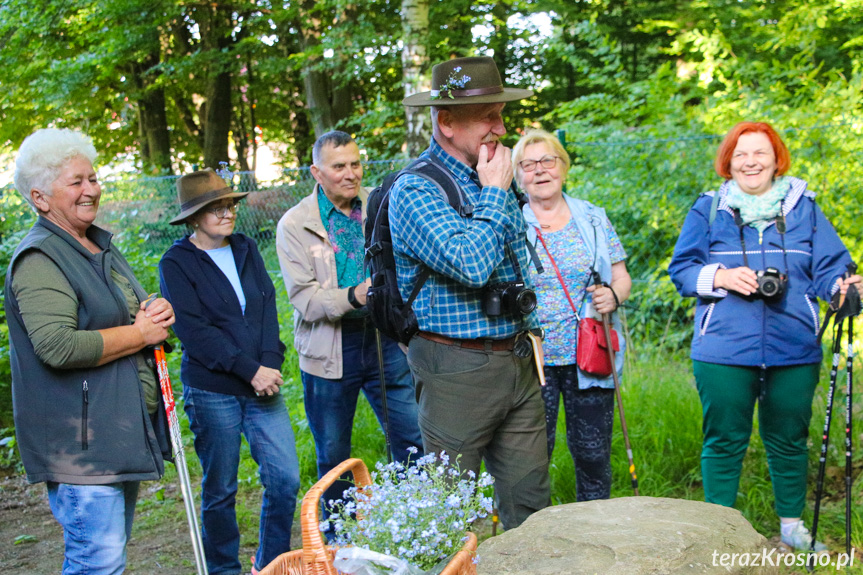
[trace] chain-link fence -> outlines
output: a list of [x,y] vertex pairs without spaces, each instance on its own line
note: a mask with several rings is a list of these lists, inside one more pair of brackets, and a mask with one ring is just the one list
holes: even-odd
[[[168,223],[179,211],[176,188],[177,176],[113,180],[103,182],[103,196],[100,205],[97,223],[111,231],[132,230],[145,239],[150,250],[154,253],[163,253],[173,241],[182,235],[183,229]],[[237,192],[249,192],[237,215],[236,230],[254,238],[264,250],[274,241],[276,224],[284,213],[312,191],[315,182],[308,167],[283,170],[280,179],[260,185],[251,172],[235,172],[231,185]],[[373,161],[365,163],[363,186],[376,186],[386,173],[402,168],[409,160],[400,160]]]
[[[690,334],[693,302],[679,297],[665,273],[674,245],[689,207],[700,193],[717,187],[721,182],[711,165],[721,137],[710,135],[664,137],[659,129],[647,136],[598,129],[592,132],[560,133],[572,157],[567,192],[605,208],[628,254],[627,265],[635,284],[626,310],[628,331],[637,353],[644,346],[668,351],[685,348]],[[855,124],[844,123],[787,130],[782,135],[792,154],[791,174],[805,179],[817,194],[819,203],[855,257],[859,254],[863,168],[863,141]],[[120,243],[131,239],[158,258],[184,231],[167,223],[178,211],[174,177],[112,180],[104,182],[98,223],[117,233]],[[308,168],[285,170],[278,181],[259,186],[251,173],[238,173],[231,184],[239,191],[251,191],[238,214],[237,229],[257,240],[271,270],[277,273],[278,265],[274,258],[275,227],[283,213],[312,191],[314,181]],[[365,163],[364,186],[376,186],[387,173],[407,165],[406,159]]]

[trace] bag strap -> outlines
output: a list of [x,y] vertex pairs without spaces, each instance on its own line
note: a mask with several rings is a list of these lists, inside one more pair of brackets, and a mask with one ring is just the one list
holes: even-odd
[[[405,168],[397,173],[390,184],[387,194],[398,178],[403,174],[408,173],[422,178],[434,184],[446,197],[449,204],[463,217],[472,217],[473,207],[468,201],[461,188],[446,169],[433,157],[428,161],[421,158],[413,161]],[[417,279],[409,297],[401,311],[403,315],[407,314],[420,291],[430,276],[431,269],[422,264]]]
[[576,308],[567,288],[560,271],[554,259],[549,250],[540,230],[537,228],[537,236],[541,243],[555,271],[565,295],[571,306],[577,321],[580,322],[581,320]]
[[709,215],[709,225],[713,226],[712,225],[716,217],[719,203],[719,191],[715,191],[712,199],[710,212]]

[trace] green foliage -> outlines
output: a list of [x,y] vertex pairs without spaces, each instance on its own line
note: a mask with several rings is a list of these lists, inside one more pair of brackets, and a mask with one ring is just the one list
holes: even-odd
[[[9,337],[4,305],[5,299],[5,288],[6,270],[16,247],[26,234],[35,219],[35,215],[28,205],[12,187],[8,186],[0,191],[0,240],[0,272],[3,276],[0,280],[0,428],[12,426],[11,377],[11,371],[9,353]],[[0,466],[7,465],[0,457]]]
[[19,454],[17,450],[17,442],[15,436],[15,431],[13,427],[0,429],[0,469],[7,469],[11,468],[17,473],[23,473],[23,467],[21,463]]
[[31,535],[25,534],[21,534],[23,535],[16,536],[13,542],[13,545],[29,544],[36,543],[40,540],[36,537]]
[[[792,154],[791,174],[808,180],[822,207],[857,260],[863,247],[863,127],[859,119],[863,102],[863,14],[857,1],[728,0],[536,1],[430,1],[430,28],[425,43],[432,64],[451,56],[493,53],[510,84],[536,89],[536,97],[506,107],[509,145],[524,125],[563,129],[572,159],[567,192],[605,207],[628,253],[627,264],[635,281],[627,317],[632,347],[624,383],[624,399],[643,494],[700,499],[700,407],[685,356],[691,325],[691,304],[678,296],[664,273],[681,223],[697,194],[720,185],[711,165],[720,137],[738,120],[768,120],[780,131]],[[358,5],[339,0],[288,2],[270,6],[242,1],[232,6],[230,43],[217,51],[206,50],[205,7],[166,0],[50,1],[1,0],[0,5],[0,143],[12,149],[35,128],[50,125],[79,127],[93,135],[104,158],[131,158],[142,166],[141,103],[147,95],[164,88],[174,165],[192,164],[201,157],[207,80],[215,69],[232,73],[232,128],[235,134],[263,133],[263,141],[284,143],[283,164],[307,163],[315,133],[304,79],[310,70],[327,75],[329,95],[346,94],[351,110],[337,125],[357,136],[370,161],[401,156],[403,129],[398,2],[379,0]],[[166,224],[177,208],[171,180],[113,181],[99,209],[146,289],[158,290],[157,258],[184,230]],[[272,242],[273,226],[283,212],[312,188],[307,171],[290,170],[275,190],[248,199],[239,217],[241,229],[258,240],[277,289],[282,337],[290,349],[293,319]],[[762,534],[777,533],[763,446],[755,435],[745,465],[738,506]],[[314,445],[305,416],[296,354],[287,353],[284,394],[295,429],[304,490],[316,480]],[[32,212],[10,187],[0,197],[0,268],[5,269],[13,251],[34,220]],[[384,458],[384,436],[367,402],[359,402],[352,452],[370,463]],[[242,532],[255,538],[257,469],[244,445],[240,472]],[[7,326],[0,310],[0,429],[12,426]],[[554,500],[574,501],[572,462],[560,441],[552,461]],[[168,490],[142,502],[144,523],[180,515]],[[614,496],[630,494],[622,438],[614,432]],[[840,500],[828,499],[822,519],[828,542],[836,549],[842,532]],[[369,164],[365,184],[370,185],[398,164]],[[823,388],[816,400],[811,435],[819,438],[823,412]],[[549,13],[552,32],[544,36],[526,14]],[[863,518],[854,507],[854,545],[862,546]],[[176,393],[180,391],[178,352],[169,358]],[[6,428],[0,452],[12,458],[13,434]],[[200,467],[188,446],[193,477],[200,477]],[[855,482],[854,501],[861,501],[861,481]],[[171,465],[163,482],[177,482]],[[855,438],[855,462],[860,462],[859,438]],[[188,423],[179,410],[189,446]]]

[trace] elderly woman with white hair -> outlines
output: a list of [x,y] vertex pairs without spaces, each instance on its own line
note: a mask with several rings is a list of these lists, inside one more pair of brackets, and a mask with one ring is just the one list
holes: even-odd
[[[529,202],[524,208],[528,239],[535,247],[545,272],[540,273],[532,267],[531,279],[537,290],[539,316],[546,335],[543,345],[546,384],[542,391],[546,407],[547,446],[550,459],[554,447],[560,400],[562,396],[566,422],[566,440],[575,465],[577,502],[609,498],[612,480],[610,459],[614,406],[614,383],[612,377],[591,375],[578,367],[576,359],[578,317],[591,316],[586,304],[590,302],[597,313],[612,314],[616,327],[620,329],[619,321],[614,312],[630,295],[631,281],[625,262],[626,254],[612,225],[602,208],[563,193],[563,186],[569,166],[569,156],[557,138],[544,130],[531,130],[524,134],[514,148],[512,158],[516,179],[529,198]],[[599,286],[594,285],[593,273],[598,273],[604,284]],[[622,370],[623,353],[618,353],[616,369]]]
[[52,514],[64,529],[65,551],[62,574],[115,574],[123,571],[140,480],[158,479],[163,473],[163,456],[170,452],[157,378],[148,360],[148,348],[165,340],[175,317],[170,303],[159,297],[146,306],[147,294],[121,253],[111,243],[112,234],[94,224],[102,194],[93,165],[97,152],[88,138],[71,130],[43,129],[25,139],[16,159],[15,186],[39,217],[14,253],[5,278],[5,310],[9,328],[14,418],[18,446],[29,483],[46,482]]

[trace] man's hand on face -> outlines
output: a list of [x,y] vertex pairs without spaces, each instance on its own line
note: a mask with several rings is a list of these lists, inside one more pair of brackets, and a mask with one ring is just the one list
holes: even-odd
[[[513,171],[511,159],[511,150],[498,142],[495,144],[482,144],[479,151],[477,167],[477,172],[479,177],[480,183],[483,187],[489,186],[493,186],[501,188],[505,190],[509,188],[513,177]],[[489,153],[489,146],[496,145],[494,154],[490,160],[488,159]]]

